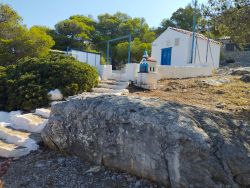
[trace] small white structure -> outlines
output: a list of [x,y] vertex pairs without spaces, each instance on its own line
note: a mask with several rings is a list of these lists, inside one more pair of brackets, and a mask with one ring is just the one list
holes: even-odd
[[98,70],[101,65],[101,53],[93,52],[89,52],[85,51],[73,50],[73,49],[69,51],[52,50],[50,50],[51,52],[58,53],[74,57],[76,59],[81,62],[86,63],[97,68]]
[[98,68],[101,64],[101,53],[89,52],[85,51],[71,50],[68,54],[76,58],[78,61],[86,63],[90,65]]
[[[199,67],[209,67],[215,69],[219,67],[220,55],[220,51],[221,43],[208,38],[201,34],[195,33],[194,48],[192,48],[193,40],[193,34],[192,32],[180,29],[170,27],[160,35],[152,44],[152,52],[151,56],[157,59],[158,65],[166,66],[184,67],[188,66]],[[193,56],[191,55],[193,52]]]
[[156,89],[156,86],[157,82],[159,75],[158,77],[157,66],[157,61],[154,59],[150,57],[148,57],[147,51],[145,51],[141,62],[140,63],[140,70],[139,70],[137,79],[135,84],[140,87],[144,88],[145,89]]

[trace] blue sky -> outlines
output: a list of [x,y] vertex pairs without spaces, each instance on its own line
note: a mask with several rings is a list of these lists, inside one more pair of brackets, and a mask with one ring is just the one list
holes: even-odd
[[[106,13],[114,13],[118,11],[126,13],[133,17],[144,17],[149,25],[152,27],[157,27],[160,23],[162,19],[170,17],[172,13],[180,7],[184,7],[193,0],[0,0],[1,3],[9,4],[13,8],[16,10],[23,19],[24,24],[25,24],[29,27],[33,25],[42,25],[52,27],[59,21],[66,19],[70,16],[75,14],[92,15],[95,19],[99,14]],[[199,0],[199,3],[206,1],[204,0]]]

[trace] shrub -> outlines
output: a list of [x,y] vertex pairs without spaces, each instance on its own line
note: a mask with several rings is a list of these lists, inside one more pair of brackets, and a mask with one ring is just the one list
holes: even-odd
[[226,61],[228,64],[233,63],[235,63],[235,59],[233,58],[227,58]]
[[0,66],[0,109],[3,109],[6,103],[6,71],[5,67]]
[[48,98],[47,94],[49,90],[58,89],[62,92],[65,97],[81,93],[85,91],[89,91],[93,87],[98,84],[98,75],[96,69],[84,63],[78,61],[71,57],[56,54],[52,54],[44,58],[26,58],[19,61],[16,65],[8,66],[5,71],[6,73],[7,101],[5,106],[5,110],[16,110],[20,109],[25,110],[30,110],[39,107],[43,106],[48,105]]
[[224,61],[225,59],[225,55],[223,51],[220,51],[220,61]]
[[105,65],[106,63],[106,61],[104,57],[102,55],[101,58],[101,65]]

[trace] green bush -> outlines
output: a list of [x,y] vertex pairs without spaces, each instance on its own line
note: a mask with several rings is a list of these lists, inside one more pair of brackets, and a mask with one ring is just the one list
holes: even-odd
[[6,103],[6,71],[5,67],[0,66],[0,109],[3,109],[5,107]]
[[225,59],[225,55],[223,51],[220,51],[220,61],[224,61]]
[[[4,74],[0,72],[0,81],[4,80],[6,84],[3,90],[7,92],[3,97],[0,97],[1,102],[0,109],[9,110],[7,111],[20,109],[23,110],[30,110],[39,107],[48,105],[49,102],[47,94],[50,90],[54,89],[58,89],[62,92],[65,97],[81,93],[85,91],[89,91],[93,87],[98,84],[98,75],[96,69],[84,63],[78,61],[71,57],[56,54],[52,54],[44,58],[26,58],[21,60],[15,65],[7,66],[5,70],[3,69]],[[2,74],[4,78],[6,79],[1,79]],[[1,104],[6,107],[1,107]],[[3,98],[6,96],[8,98]]]
[[226,63],[230,64],[231,63],[235,63],[235,59],[233,58],[226,58]]

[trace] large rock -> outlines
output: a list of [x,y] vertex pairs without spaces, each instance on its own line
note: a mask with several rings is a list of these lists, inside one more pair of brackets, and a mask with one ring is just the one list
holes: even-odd
[[42,137],[45,143],[50,147],[65,153],[76,155],[85,160],[89,160],[96,164],[118,169],[146,178],[156,181],[163,184],[167,187],[243,187],[250,186],[250,128],[248,124],[240,121],[233,121],[227,115],[219,114],[215,114],[199,109],[174,103],[166,102],[156,99],[150,99],[108,95],[98,96],[91,94],[92,96],[86,94],[57,104],[52,107],[52,113],[46,126],[42,133]]
[[231,74],[234,75],[236,75],[241,76],[246,74],[250,74],[250,67],[239,67],[241,68],[233,69],[231,70]]
[[242,80],[244,82],[249,83],[250,81],[250,74],[246,74],[244,75],[239,79]]
[[52,90],[48,92],[49,99],[53,101],[59,101],[63,99],[63,95],[59,89],[54,89],[56,90]]

